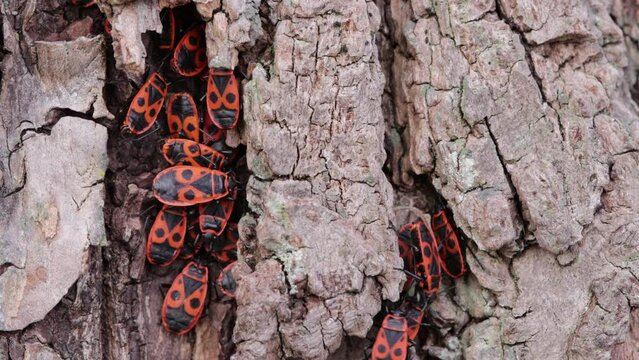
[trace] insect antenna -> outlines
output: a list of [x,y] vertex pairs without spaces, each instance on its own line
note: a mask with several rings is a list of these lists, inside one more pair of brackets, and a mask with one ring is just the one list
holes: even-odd
[[135,142],[140,141],[149,136],[159,131],[160,129],[159,125],[157,123],[154,123],[153,128],[152,130],[138,137],[134,137],[131,141]]

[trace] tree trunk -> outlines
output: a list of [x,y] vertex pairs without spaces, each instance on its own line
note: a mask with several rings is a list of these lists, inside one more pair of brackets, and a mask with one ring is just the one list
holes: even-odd
[[[158,0],[98,0],[98,7],[81,8],[63,1],[12,0],[0,2],[0,123],[0,359],[364,359],[373,341],[385,300],[398,301],[403,279],[394,228],[443,206],[449,208],[464,242],[468,272],[462,279],[448,280],[427,308],[426,323],[410,353],[414,359],[639,359],[639,5],[633,0],[437,0],[326,0],[310,1],[242,0]],[[241,220],[236,302],[220,303],[212,295],[207,314],[190,334],[175,338],[161,326],[162,285],[169,284],[185,263],[160,268],[146,264],[144,243],[155,202],[150,191],[153,176],[165,166],[157,148],[161,131],[136,139],[120,135],[121,118],[134,91],[128,80],[141,84],[152,61],[162,61],[149,32],[161,32],[161,8],[191,5],[206,22],[208,65],[241,71],[242,120],[226,140],[229,145],[247,147],[239,172],[246,173],[246,211]],[[104,34],[102,19],[109,19],[111,34]]]

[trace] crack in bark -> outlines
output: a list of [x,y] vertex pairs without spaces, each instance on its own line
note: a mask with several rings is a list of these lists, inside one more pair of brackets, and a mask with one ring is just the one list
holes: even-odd
[[24,266],[22,267],[19,266],[9,261],[10,262],[6,262],[0,265],[0,277],[11,267],[24,270]]
[[499,18],[503,21],[510,27],[512,32],[518,35],[520,41],[524,48],[525,52],[525,59],[531,74],[536,83],[540,93],[543,103],[551,104],[550,103],[545,96],[542,80],[536,70],[531,56],[531,52],[532,46],[528,42],[523,33],[516,25],[511,19],[506,16],[501,7],[501,2],[498,0],[495,1],[496,11]]
[[527,220],[524,215],[523,205],[516,188],[514,184],[510,173],[507,167],[507,163],[504,159],[499,146],[497,139],[492,131],[489,118],[485,118],[485,123],[490,137],[494,145],[496,150],[496,154],[502,166],[504,174],[508,183],[510,189],[513,195],[513,200],[516,206],[518,216],[521,219],[523,228],[522,229],[519,236],[519,241],[524,241],[526,233],[529,233],[529,225]]

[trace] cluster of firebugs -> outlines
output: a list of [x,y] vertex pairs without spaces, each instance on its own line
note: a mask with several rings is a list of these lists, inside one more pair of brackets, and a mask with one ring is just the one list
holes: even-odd
[[[234,128],[238,122],[240,109],[238,84],[232,70],[211,68],[208,72],[205,109],[201,119],[195,99],[189,93],[172,93],[167,98],[168,84],[158,72],[152,73],[133,98],[124,120],[124,127],[134,135],[140,135],[152,128],[166,101],[167,123],[170,135],[162,148],[163,155],[170,166],[155,177],[153,184],[153,194],[163,205],[151,227],[146,245],[146,255],[150,264],[168,267],[176,258],[191,259],[201,250],[226,267],[219,274],[216,284],[224,295],[232,299],[235,295],[235,284],[231,270],[237,258],[238,225],[229,221],[235,202],[237,190],[230,166],[233,161],[233,151],[223,143],[226,130]],[[430,225],[420,220],[402,226],[399,231],[398,243],[407,278],[401,303],[385,316],[372,348],[372,360],[406,360],[408,347],[417,337],[428,301],[440,288],[442,271],[453,278],[459,278],[465,273],[466,268],[459,239],[444,209],[432,215]],[[171,333],[183,335],[193,328],[203,313],[208,287],[208,267],[192,260],[175,279],[165,297],[162,309],[162,320],[164,328]],[[174,72],[185,77],[203,76],[208,65],[203,24],[199,24],[186,31],[178,42],[175,17],[171,9],[163,15],[164,30],[160,49],[172,51],[171,67]],[[74,5],[93,6],[94,1],[71,0]]]
[[403,300],[395,309],[386,315],[378,332],[372,350],[372,360],[402,360],[407,358],[409,344],[413,343],[417,336],[421,326],[428,300],[439,291],[441,282],[442,272],[454,278],[459,278],[465,273],[466,268],[460,243],[453,225],[448,219],[444,209],[432,214],[430,224],[420,220],[402,226],[399,231],[398,242],[400,252],[404,265],[403,271],[408,275],[404,288]]
[[[169,266],[178,258],[191,260],[177,276],[165,296],[161,312],[163,327],[172,334],[182,335],[193,329],[204,312],[209,284],[209,270],[203,259],[212,260],[224,266],[214,284],[228,299],[234,299],[236,285],[231,272],[237,258],[238,226],[229,221],[234,208],[237,191],[232,168],[237,153],[225,144],[226,131],[236,126],[240,115],[240,103],[238,83],[232,69],[208,68],[204,28],[204,23],[193,24],[181,34],[176,23],[177,17],[171,8],[162,12],[163,31],[159,45],[160,51],[166,51],[171,70],[177,77],[206,80],[205,99],[199,112],[198,101],[188,92],[168,93],[169,84],[160,72],[152,72],[132,99],[124,118],[123,131],[138,136],[150,132],[161,112],[165,109],[169,135],[160,151],[170,166],[157,174],[153,182],[153,195],[163,204],[149,231],[146,246],[146,258],[150,264],[163,267]],[[71,0],[71,4],[86,7],[95,6],[95,1]],[[105,21],[105,31],[110,34],[110,26]]]

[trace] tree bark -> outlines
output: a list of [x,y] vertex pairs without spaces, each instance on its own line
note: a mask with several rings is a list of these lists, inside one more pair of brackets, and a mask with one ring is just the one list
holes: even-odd
[[[246,213],[240,222],[237,303],[219,303],[212,297],[207,314],[191,334],[174,338],[161,327],[162,284],[169,284],[181,266],[159,269],[144,262],[145,228],[154,209],[151,180],[164,165],[157,149],[160,132],[135,140],[120,135],[121,112],[133,91],[127,80],[142,81],[150,61],[158,56],[147,32],[161,32],[161,8],[190,4],[185,0],[98,0],[98,7],[82,9],[62,1],[1,1],[0,157],[0,359],[281,359],[364,359],[385,300],[398,301],[403,279],[394,228],[437,207],[448,206],[463,238],[469,271],[462,279],[447,281],[427,309],[427,323],[411,353],[413,358],[462,359],[633,359],[639,357],[639,86],[639,7],[634,0],[440,0],[194,1],[197,13],[207,22],[207,53],[211,67],[237,68],[246,73],[241,85],[243,119],[226,143],[246,146]],[[104,17],[112,24],[110,37],[100,31]]]

